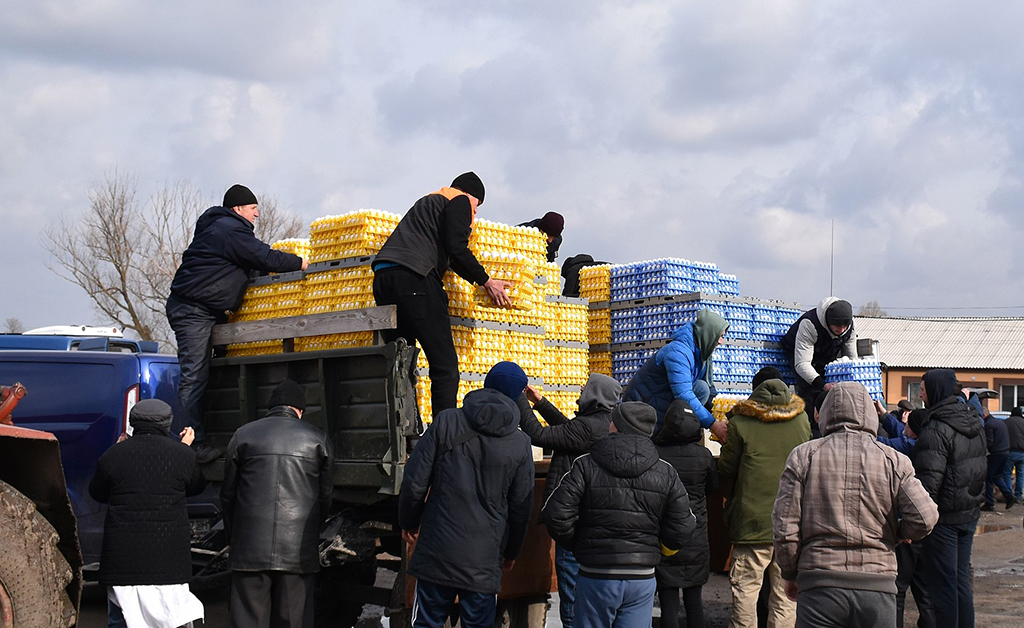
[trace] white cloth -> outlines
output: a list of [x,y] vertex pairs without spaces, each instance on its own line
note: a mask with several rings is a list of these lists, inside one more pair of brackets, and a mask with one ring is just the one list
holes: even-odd
[[108,598],[120,608],[128,628],[178,628],[196,620],[204,619],[204,608],[202,602],[190,592],[187,584],[167,585],[111,586],[108,590]]

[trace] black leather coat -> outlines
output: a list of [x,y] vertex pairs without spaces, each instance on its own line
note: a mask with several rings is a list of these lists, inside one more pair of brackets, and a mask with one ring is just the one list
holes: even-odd
[[322,430],[299,419],[290,408],[280,406],[271,409],[267,417],[242,426],[234,434],[227,448],[221,497],[225,526],[231,546],[229,568],[240,571],[284,571],[294,573],[313,573],[319,570],[318,551],[318,536],[331,504],[333,488],[331,444]]

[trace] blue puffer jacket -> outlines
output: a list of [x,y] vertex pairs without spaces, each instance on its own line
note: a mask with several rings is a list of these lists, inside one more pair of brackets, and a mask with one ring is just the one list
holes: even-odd
[[[662,423],[668,406],[676,399],[685,400],[698,418],[703,429],[714,424],[714,417],[698,400],[693,391],[693,383],[705,378],[710,361],[704,359],[696,336],[714,337],[713,343],[728,328],[725,320],[712,312],[704,310],[699,313],[697,323],[686,323],[673,334],[671,342],[663,347],[638,370],[628,385],[623,395],[623,401],[643,401],[653,406],[657,412],[659,428]],[[712,400],[717,393],[713,385],[709,383]],[[710,357],[713,346],[704,352]]]

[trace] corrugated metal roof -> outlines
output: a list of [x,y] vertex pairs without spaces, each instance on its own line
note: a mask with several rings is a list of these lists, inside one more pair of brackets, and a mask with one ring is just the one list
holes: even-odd
[[855,317],[855,328],[859,338],[869,338],[879,341],[880,360],[889,367],[1015,370],[1024,370],[1024,318],[982,318],[978,317],[936,318],[887,318]]

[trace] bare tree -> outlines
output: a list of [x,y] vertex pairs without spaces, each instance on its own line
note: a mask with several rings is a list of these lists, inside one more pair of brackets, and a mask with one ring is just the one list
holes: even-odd
[[887,317],[887,312],[881,308],[877,300],[872,300],[865,305],[860,307],[858,310],[858,316],[873,317]]
[[[85,290],[92,300],[95,309],[105,319],[135,333],[143,340],[155,340],[172,351],[175,346],[174,338],[167,322],[164,307],[174,275],[181,261],[182,254],[191,241],[196,220],[206,205],[201,192],[191,182],[179,181],[165,184],[154,192],[146,205],[137,200],[137,177],[115,171],[89,194],[90,207],[84,216],[72,219],[65,216],[44,231],[43,243],[57,261],[50,269]],[[256,224],[256,235],[265,241],[289,237],[296,237],[304,231],[304,225],[299,217],[278,209],[277,197],[269,196],[260,204],[260,216]]]
[[5,333],[19,334],[25,331],[24,325],[20,319],[13,317],[8,317],[5,321]]

